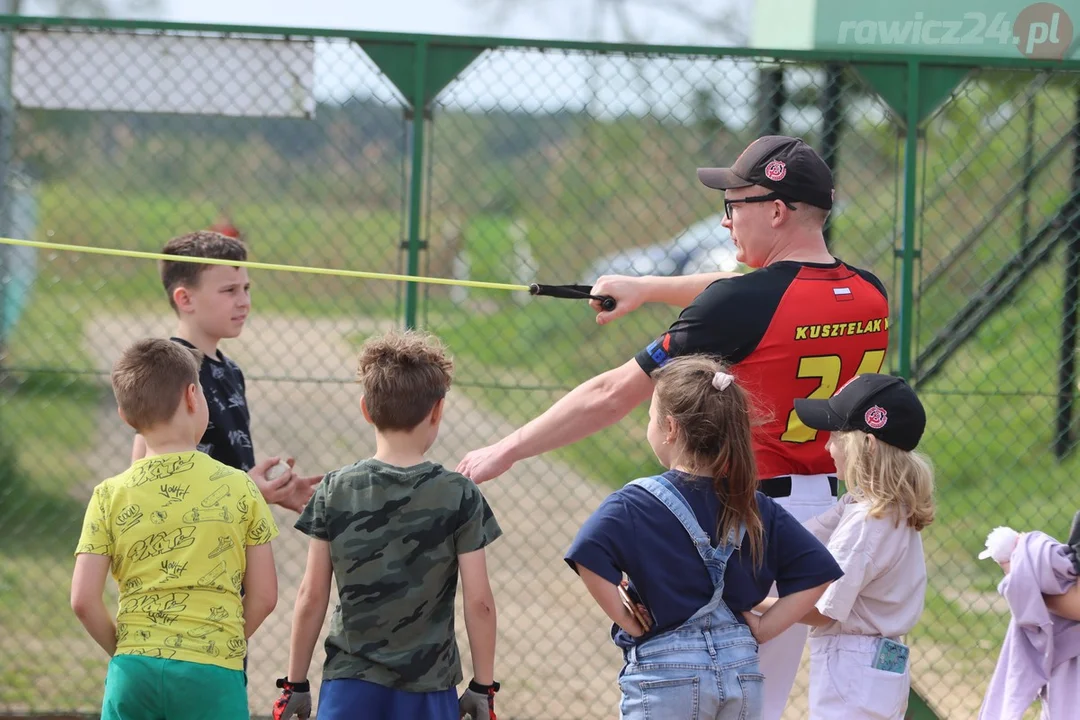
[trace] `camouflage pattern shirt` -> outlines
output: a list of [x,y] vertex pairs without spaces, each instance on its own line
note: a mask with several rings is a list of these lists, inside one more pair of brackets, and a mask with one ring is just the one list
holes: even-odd
[[468,478],[428,461],[405,469],[370,459],[330,472],[320,484],[294,527],[311,537],[328,541],[339,597],[325,644],[324,679],[354,678],[410,692],[432,692],[450,689],[462,681],[461,665],[455,637],[454,614],[459,555],[484,548],[503,533],[478,487]]

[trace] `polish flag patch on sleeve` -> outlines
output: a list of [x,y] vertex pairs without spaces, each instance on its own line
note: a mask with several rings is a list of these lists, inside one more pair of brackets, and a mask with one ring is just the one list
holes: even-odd
[[852,290],[847,287],[838,287],[833,289],[834,299],[838,301],[852,301],[853,297]]

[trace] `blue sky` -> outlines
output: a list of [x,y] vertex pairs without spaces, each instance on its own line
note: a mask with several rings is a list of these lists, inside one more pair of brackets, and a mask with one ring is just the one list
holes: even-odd
[[[499,7],[510,7],[505,0],[402,0],[398,2],[323,0],[160,0],[159,19],[189,22],[291,26],[535,38],[624,40],[627,32],[611,9],[595,17],[592,8],[610,8],[609,2],[589,0],[510,0],[516,9],[500,17]],[[629,68],[623,59],[591,66],[583,57],[548,58],[538,63],[535,56],[512,54],[478,63],[446,101],[456,104],[531,109],[581,106],[588,98],[587,77],[605,76],[604,113],[645,112],[660,94],[659,113],[688,114],[685,98],[690,91],[683,78],[702,81],[716,70],[702,66],[684,68],[670,80],[642,77],[640,70]],[[747,0],[627,0],[625,20],[635,40],[654,43],[689,44],[726,44],[724,35],[695,21],[676,8],[684,4],[696,12],[713,17],[732,12],[735,26],[746,26]],[[645,100],[647,86],[654,86],[653,101]],[[490,88],[509,85],[497,98]]]
[[[726,18],[737,31],[748,32],[751,0],[621,0],[625,13],[621,16],[613,9],[620,0],[399,0],[388,2],[358,0],[159,0],[151,18],[185,22],[305,27],[550,39],[629,41],[659,44],[731,45],[731,37],[702,19]],[[728,122],[746,122],[750,89],[743,81],[749,68],[735,69],[732,63],[686,59],[667,61],[632,61],[620,56],[595,60],[580,54],[543,54],[527,51],[502,51],[480,58],[441,98],[447,105],[478,110],[495,106],[512,110],[582,109],[588,102],[600,117],[652,112],[658,116],[689,117],[695,88],[719,88],[723,107],[718,109]],[[315,92],[319,98],[378,95],[380,82],[368,67],[362,69],[341,54],[340,46],[328,48],[322,43],[316,53]],[[56,0],[24,0],[23,13],[32,14],[54,5]],[[138,5],[140,0],[108,0],[116,15],[125,16],[124,8]]]
[[[160,0],[163,7],[162,18],[180,21],[303,26],[448,34],[496,35],[513,37],[622,40],[618,19],[613,12],[606,12],[597,28],[591,11],[596,5],[588,0],[404,0],[397,2],[325,0]],[[747,0],[630,0],[627,4],[627,19],[633,33],[646,42],[723,44],[725,38],[673,8],[687,6],[704,15],[715,16],[728,12],[735,12],[735,26],[746,26]],[[520,8],[498,21],[499,8],[510,4]]]

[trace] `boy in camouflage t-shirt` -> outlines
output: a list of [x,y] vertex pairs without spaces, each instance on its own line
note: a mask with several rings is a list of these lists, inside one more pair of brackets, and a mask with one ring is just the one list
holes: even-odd
[[[452,363],[434,337],[410,331],[370,339],[360,353],[358,376],[364,392],[360,404],[365,418],[376,427],[376,456],[329,473],[318,487],[295,527],[311,537],[307,567],[295,605],[288,675],[277,683],[284,690],[274,707],[274,719],[310,716],[311,704],[307,672],[329,602],[332,578],[336,578],[340,603],[331,619],[318,712],[319,720],[355,718],[359,707],[371,720],[456,720],[464,714],[476,720],[494,720],[496,614],[483,550],[502,533],[484,497],[472,481],[424,458],[436,438],[452,373]],[[473,663],[473,679],[459,701],[455,688],[463,679],[454,630],[454,606],[459,572],[462,580],[465,619]]]

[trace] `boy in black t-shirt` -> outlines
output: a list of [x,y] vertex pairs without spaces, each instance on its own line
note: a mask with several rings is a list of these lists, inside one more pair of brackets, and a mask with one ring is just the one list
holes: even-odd
[[[248,473],[268,503],[280,505],[298,512],[303,509],[322,475],[300,477],[292,472],[293,458],[285,459],[289,467],[279,478],[267,479],[267,472],[282,458],[270,457],[256,463],[250,432],[250,415],[246,400],[244,376],[239,367],[217,348],[221,339],[238,337],[251,310],[250,285],[246,268],[165,260],[161,265],[161,277],[171,305],[178,318],[178,328],[172,339],[181,344],[201,351],[204,357],[200,370],[200,380],[209,408],[209,424],[197,448],[218,461]],[[246,248],[240,240],[210,231],[199,231],[169,240],[162,252],[170,255],[244,261],[248,258]],[[137,434],[131,460],[141,459],[145,453],[145,442]]]

